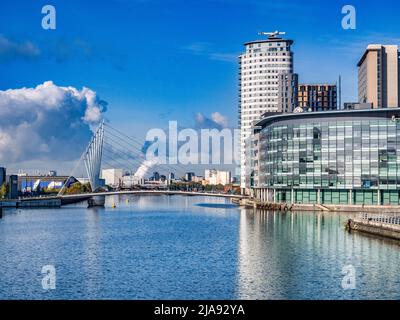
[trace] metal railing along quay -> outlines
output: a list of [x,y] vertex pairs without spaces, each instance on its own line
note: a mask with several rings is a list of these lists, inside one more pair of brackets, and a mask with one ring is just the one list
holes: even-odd
[[357,215],[357,218],[365,221],[369,221],[373,222],[390,224],[395,225],[400,225],[400,214],[396,213],[375,214],[363,213]]

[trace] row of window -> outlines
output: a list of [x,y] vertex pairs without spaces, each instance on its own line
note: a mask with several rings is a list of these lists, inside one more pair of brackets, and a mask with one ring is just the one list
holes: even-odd
[[[244,83],[241,86],[241,90],[239,91],[261,91],[270,90],[276,88],[279,82],[277,81],[269,81],[270,86],[268,87],[258,87],[260,86],[256,85],[256,82]],[[269,77],[268,78],[268,79],[275,78],[277,78],[273,76]],[[252,87],[250,88],[242,88],[244,87]]]
[[275,201],[285,203],[317,204],[318,203],[327,205],[332,204],[337,205],[341,204],[345,205],[349,204],[362,205],[400,205],[400,192],[397,190],[350,190],[335,190],[323,189],[319,191],[310,189],[309,190],[305,189],[292,190],[288,189],[280,189],[276,190]]
[[[241,77],[242,80],[246,78],[242,77],[248,75],[267,74],[270,73],[276,74],[281,73],[284,71],[288,71],[288,69],[276,70],[278,69],[270,69],[266,68],[268,69],[260,69],[256,71],[254,71],[242,72]],[[285,68],[287,67],[287,65],[283,65],[280,67]]]
[[260,103],[258,104],[254,103],[256,104],[247,105],[243,105],[241,106],[242,110],[253,110],[258,109],[265,110],[276,111],[277,105],[277,103],[271,104],[266,104]]
[[[268,91],[272,89],[276,88],[276,84],[279,82],[273,81],[264,81],[266,82],[261,82],[257,83],[252,87],[257,86],[256,88],[253,88],[253,90],[264,91]],[[239,91],[241,92],[247,89],[240,89]],[[266,86],[269,85],[271,86]],[[261,86],[262,85],[264,86]]]
[[276,90],[269,90],[269,92],[262,92],[250,94],[244,94],[244,93],[241,95],[242,99],[245,98],[265,97],[269,97],[273,96],[275,97],[277,95],[278,91]]
[[322,124],[307,124],[280,126],[270,126],[262,130],[255,151],[249,155],[257,155],[257,161],[248,161],[258,166],[253,170],[258,176],[256,180],[262,185],[269,186],[305,186],[339,188],[343,185],[362,188],[379,188],[383,186],[395,187],[400,185],[400,125],[396,124],[389,120],[367,120],[363,121],[357,121],[331,122]]
[[249,49],[256,48],[273,47],[285,47],[289,50],[290,48],[285,41],[279,42],[273,41],[275,42],[269,42],[255,43],[251,43],[247,45]]
[[[270,68],[283,67],[290,66],[290,63],[288,62],[287,63],[281,64],[277,63],[269,64],[252,64],[249,66],[242,66],[241,70],[259,69],[264,68]],[[285,58],[280,58],[282,59],[273,59],[277,62],[283,62],[289,61]]]
[[268,57],[273,56],[291,56],[292,54],[291,52],[285,51],[277,51],[261,52],[260,51],[256,52],[252,51],[242,55],[240,58],[241,58],[242,64],[244,59],[252,60],[252,58]]

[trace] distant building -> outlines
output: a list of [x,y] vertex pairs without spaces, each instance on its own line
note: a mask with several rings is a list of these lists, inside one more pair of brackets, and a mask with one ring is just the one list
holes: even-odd
[[188,182],[192,182],[192,180],[195,175],[195,173],[193,172],[187,172],[185,175],[185,180]]
[[372,109],[372,105],[371,103],[367,103],[349,102],[345,102],[344,105],[343,109],[346,110],[357,110],[368,109]]
[[160,181],[165,182],[167,180],[165,175],[160,175]]
[[293,112],[298,105],[298,75],[293,73],[282,73],[278,75],[278,112],[289,113]]
[[25,174],[23,175],[18,175],[18,190],[22,193],[27,193],[36,192],[45,189],[60,190],[65,184],[68,179],[68,186],[75,182],[80,181],[73,177],[65,176],[54,176],[56,177],[48,176],[40,176],[34,175],[30,176],[30,175]]
[[337,110],[337,86],[334,84],[298,84],[298,107],[299,107],[306,111],[330,111]]
[[102,172],[101,177],[105,180],[105,184],[110,186],[112,187],[116,187],[122,185],[123,171],[122,169],[110,168],[112,169],[106,169],[102,170]]
[[214,169],[206,169],[205,171],[204,178],[205,180],[209,180],[212,175],[215,174],[216,174],[216,170]]
[[168,179],[169,180],[174,180],[175,178],[175,174],[171,172],[170,174],[169,172]]
[[145,183],[145,182],[144,178],[142,178],[132,175],[127,175],[122,177],[122,186],[126,188],[131,188],[132,186],[139,185],[144,185]]
[[0,167],[0,186],[4,184],[5,182],[6,184],[6,168],[2,167]]
[[204,179],[204,177],[200,176],[194,176],[192,179],[193,182],[198,183],[202,183],[202,182]]
[[8,198],[11,199],[17,199],[18,197],[18,176],[16,175],[10,175],[8,178]]
[[397,45],[392,45],[371,44],[367,48],[357,65],[358,67],[358,94],[360,103],[372,103],[372,108],[396,108],[400,106],[399,53]]
[[241,171],[239,166],[235,168],[234,175],[232,179],[235,184],[239,184],[239,186],[241,181],[240,178]]
[[217,184],[225,185],[230,184],[232,179],[231,178],[231,172],[229,171],[218,171],[217,176]]
[[215,185],[226,185],[231,183],[232,181],[231,171],[221,171],[213,169],[209,170],[208,168],[207,170],[205,170],[204,184]]
[[153,175],[152,180],[155,181],[159,181],[160,179],[160,174],[158,172],[154,172]]

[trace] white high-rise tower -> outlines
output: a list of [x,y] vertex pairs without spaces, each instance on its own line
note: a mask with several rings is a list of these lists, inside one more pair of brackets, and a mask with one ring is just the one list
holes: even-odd
[[246,154],[245,141],[250,136],[252,124],[262,116],[265,112],[278,112],[279,74],[286,73],[293,73],[293,54],[291,50],[292,40],[285,40],[280,36],[286,33],[276,31],[269,33],[260,33],[260,35],[265,35],[269,37],[263,40],[253,41],[245,43],[246,52],[239,57],[240,68],[239,89],[240,93],[239,112],[239,121],[241,133],[240,145],[241,159],[241,186],[243,192],[246,187]]

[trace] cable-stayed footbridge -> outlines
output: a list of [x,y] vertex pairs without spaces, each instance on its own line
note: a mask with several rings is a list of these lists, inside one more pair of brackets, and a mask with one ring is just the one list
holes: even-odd
[[[57,199],[61,200],[61,204],[65,204],[87,200],[89,201],[89,205],[100,205],[104,204],[104,197],[108,195],[123,194],[139,194],[143,195],[154,194],[206,195],[213,196],[235,198],[242,198],[242,196],[230,194],[182,191],[175,191],[169,190],[164,186],[164,190],[141,190],[132,186],[140,184],[139,181],[143,180],[149,170],[173,173],[178,177],[184,176],[185,168],[179,165],[174,165],[162,163],[146,158],[146,151],[143,144],[133,137],[128,136],[119,129],[113,127],[108,123],[103,120],[93,133],[88,145],[77,162],[69,177],[59,192],[57,196],[47,197],[45,199]],[[115,173],[112,179],[115,183],[114,187],[112,191],[108,191],[102,178],[101,174],[103,169],[112,169],[117,167],[122,176]],[[85,185],[84,189],[74,189],[73,186],[78,180],[80,186]],[[40,200],[40,198],[31,198],[22,200],[31,201]],[[124,176],[125,180],[121,178]]]

